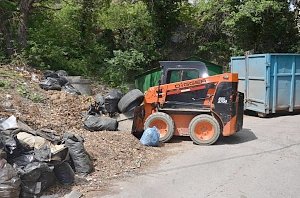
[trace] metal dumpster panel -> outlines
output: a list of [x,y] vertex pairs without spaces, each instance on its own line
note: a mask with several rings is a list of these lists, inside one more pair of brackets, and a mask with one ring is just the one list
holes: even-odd
[[295,103],[294,107],[298,109],[300,109],[300,73],[299,71],[298,76],[295,77],[295,90],[298,90],[296,91],[295,92],[295,98],[294,105]]
[[247,58],[245,63],[246,69],[245,68],[246,81],[247,103],[247,108],[252,110],[262,112],[260,111],[265,111],[265,103],[266,103],[265,99],[266,91],[265,87],[266,81],[265,83],[266,75],[266,70],[262,69],[261,66],[266,64],[267,58],[265,55],[257,55],[255,56],[249,57]]
[[275,113],[280,110],[292,112],[296,109],[300,109],[300,54],[257,54],[248,56],[232,57],[231,60],[231,71],[239,74],[239,90],[245,94],[245,109],[267,114],[270,113]]

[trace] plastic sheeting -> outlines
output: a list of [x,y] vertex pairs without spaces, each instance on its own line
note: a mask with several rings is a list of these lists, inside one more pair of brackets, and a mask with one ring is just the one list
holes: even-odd
[[160,135],[156,127],[151,127],[153,128],[147,128],[144,132],[140,140],[140,141],[143,145],[150,146],[158,146],[159,144],[159,139]]

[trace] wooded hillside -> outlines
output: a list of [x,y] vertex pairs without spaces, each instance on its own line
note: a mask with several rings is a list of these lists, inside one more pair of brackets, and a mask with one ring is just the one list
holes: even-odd
[[40,69],[67,70],[70,74],[92,76],[112,86],[123,86],[125,82],[131,82],[134,76],[157,65],[157,60],[179,60],[194,56],[200,57],[221,65],[227,65],[231,56],[241,55],[250,50],[256,53],[264,53],[299,52],[299,35],[297,24],[299,4],[297,0],[290,1],[286,0],[199,0],[192,4],[183,0],[158,0],[152,1],[142,0],[27,0],[0,0],[0,64],[29,65]]

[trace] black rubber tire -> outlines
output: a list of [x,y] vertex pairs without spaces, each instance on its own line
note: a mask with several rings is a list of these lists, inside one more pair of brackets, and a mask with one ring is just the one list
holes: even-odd
[[[213,117],[209,115],[203,114],[205,115],[199,115],[193,118],[190,123],[189,126],[189,133],[191,138],[195,144],[204,145],[210,145],[215,143],[218,139],[221,133],[220,126],[217,120]],[[207,140],[203,140],[199,138],[195,135],[195,128],[199,121],[200,123],[201,121],[205,121],[210,123],[214,129],[215,133],[214,131],[213,137]]]
[[121,113],[127,112],[138,106],[142,103],[144,98],[144,94],[139,90],[137,89],[133,89],[123,96],[118,103],[118,108]]
[[170,140],[173,136],[175,131],[175,125],[173,120],[168,114],[160,112],[156,112],[156,113],[151,114],[146,120],[144,124],[144,129],[151,127],[151,123],[156,120],[161,120],[166,123],[168,127],[168,131],[167,131],[166,135],[160,137],[159,141],[162,142],[166,142]]

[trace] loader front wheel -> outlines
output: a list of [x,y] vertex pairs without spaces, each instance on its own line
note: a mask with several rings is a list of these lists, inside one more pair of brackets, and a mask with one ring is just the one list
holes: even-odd
[[150,127],[154,127],[154,126],[158,129],[160,134],[160,138],[159,141],[164,142],[166,142],[170,140],[173,136],[175,128],[174,126],[174,122],[173,120],[168,114],[160,112],[158,112],[151,114],[146,120],[144,125],[144,129],[146,129]]
[[195,117],[194,117],[190,123],[189,126],[189,130],[190,136],[193,141],[195,144],[206,145],[210,145],[216,142],[220,135],[221,131],[220,132],[220,127],[218,121],[213,117],[209,115],[199,115]]

